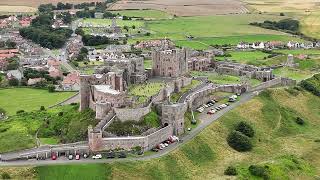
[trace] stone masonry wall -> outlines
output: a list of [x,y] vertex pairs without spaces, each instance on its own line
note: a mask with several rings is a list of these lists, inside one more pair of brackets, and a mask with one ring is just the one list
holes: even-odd
[[114,110],[118,119],[123,122],[124,121],[130,120],[139,121],[140,119],[151,111],[151,102],[149,105],[145,107],[132,109],[128,108],[114,108]]
[[167,126],[147,136],[139,136],[125,137],[105,138],[102,139],[102,145],[100,150],[109,150],[118,148],[122,148],[128,150],[132,149],[132,148],[137,146],[141,146],[144,151],[149,150],[156,146],[158,144],[169,138],[172,134],[173,130],[172,126]]

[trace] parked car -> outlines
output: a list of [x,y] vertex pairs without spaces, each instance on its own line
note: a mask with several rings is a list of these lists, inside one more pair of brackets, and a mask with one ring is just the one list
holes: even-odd
[[118,156],[118,158],[126,158],[127,156],[125,152],[120,152]]
[[115,156],[115,153],[111,151],[112,152],[107,153],[107,158],[115,158],[116,154]]
[[54,160],[58,159],[57,158],[56,152],[55,154],[54,151],[51,155],[51,159]]
[[92,156],[92,159],[102,159],[102,155],[101,154],[97,154],[97,155]]
[[153,148],[152,151],[157,152],[160,150],[157,148]]
[[80,155],[78,153],[75,157],[76,160],[80,160]]
[[85,158],[89,157],[88,156],[88,154],[84,153],[83,156]]
[[73,155],[71,153],[68,157],[69,160],[73,160]]
[[164,142],[164,146],[167,147],[170,145],[166,143],[165,144]]

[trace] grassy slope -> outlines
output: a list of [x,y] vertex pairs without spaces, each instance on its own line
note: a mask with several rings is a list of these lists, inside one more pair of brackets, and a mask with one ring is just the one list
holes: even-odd
[[52,93],[50,93],[46,90],[37,89],[25,88],[15,88],[11,89],[0,89],[0,107],[4,108],[10,116],[15,114],[17,110],[23,110],[27,111],[36,110],[40,108],[40,106],[44,106],[47,107],[55,104],[62,101],[75,94],[74,92]]
[[[71,174],[76,174],[77,177],[83,177],[90,179],[97,177],[93,172],[96,172],[95,168],[100,169],[99,174],[107,180],[110,176],[114,179],[197,179],[211,179],[224,177],[223,172],[228,165],[235,165],[239,172],[238,178],[243,179],[259,179],[249,174],[248,168],[251,164],[268,165],[271,172],[270,174],[272,179],[276,179],[280,177],[283,179],[310,179],[316,174],[320,174],[320,146],[319,142],[315,142],[319,137],[320,133],[319,129],[320,117],[319,111],[320,107],[320,99],[306,92],[301,92],[297,95],[292,95],[282,89],[274,89],[255,98],[249,102],[242,105],[229,113],[212,124],[192,140],[178,149],[166,156],[156,159],[140,162],[116,163],[109,165],[90,165],[86,168],[78,168],[79,165],[73,166],[50,166],[37,168],[40,177],[44,177],[54,179],[72,179]],[[242,153],[236,152],[228,146],[225,140],[228,133],[240,119],[249,123],[255,128],[256,134],[253,140],[254,144],[254,148],[252,152]],[[297,116],[302,117],[306,122],[306,126],[300,126],[296,124],[294,120]]]
[[[35,136],[37,131],[39,130],[38,136],[42,144],[56,144],[61,141],[68,142],[73,142],[83,140],[86,138],[88,125],[96,125],[98,120],[94,120],[94,115],[93,111],[89,111],[81,112],[78,111],[78,106],[69,106],[63,106],[51,109],[44,111],[33,111],[29,113],[23,113],[18,115],[12,116],[8,119],[0,122],[0,153],[23,149],[31,148],[36,146],[36,140]],[[63,112],[62,116],[57,115],[59,112]]]

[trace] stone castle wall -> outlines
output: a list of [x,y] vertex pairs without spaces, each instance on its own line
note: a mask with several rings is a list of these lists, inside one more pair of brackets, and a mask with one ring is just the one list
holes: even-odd
[[191,96],[187,98],[187,100],[188,108],[193,109],[194,109],[202,104],[206,103],[208,101],[208,97],[209,95],[215,92],[221,92],[240,93],[246,92],[248,89],[248,87],[244,85],[221,85],[219,86],[213,86],[212,88],[208,88],[191,95]]
[[285,86],[289,86],[296,85],[296,80],[290,79],[288,78],[278,77],[269,81],[264,82],[259,85],[255,87],[250,89],[250,91],[257,91],[272,87],[280,85]]
[[[90,143],[89,143],[91,151],[95,151],[110,150],[120,148],[127,150],[129,150],[137,146],[141,146],[144,151],[149,150],[153,148],[158,144],[166,140],[173,134],[173,130],[172,126],[167,126],[163,128],[162,128],[155,132],[147,136],[136,136],[122,137],[104,138],[100,138],[100,136],[99,135],[100,140],[96,140]],[[94,144],[97,143],[99,144]]]
[[117,119],[118,119],[123,122],[126,121],[130,120],[139,121],[140,119],[151,111],[151,102],[148,106],[140,108],[133,108],[135,109],[129,108],[114,108],[115,114],[116,112]]

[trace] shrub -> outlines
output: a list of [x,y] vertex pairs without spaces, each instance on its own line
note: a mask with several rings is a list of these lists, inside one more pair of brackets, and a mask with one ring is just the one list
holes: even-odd
[[252,144],[249,137],[248,137],[237,131],[233,131],[228,135],[227,139],[227,143],[228,141],[229,146],[236,150],[240,152],[250,151],[252,148]]
[[234,176],[236,176],[238,174],[236,168],[233,166],[229,166],[224,172],[225,175]]
[[296,123],[300,125],[304,125],[305,123],[305,122],[302,118],[298,117],[296,119]]
[[240,132],[249,137],[253,137],[255,132],[254,131],[254,130],[251,125],[250,125],[247,123],[243,121],[241,122],[236,126],[235,130]]
[[42,105],[40,108],[40,111],[44,111],[45,109],[44,105],[43,107]]
[[55,92],[55,86],[53,85],[48,85],[48,92]]
[[8,81],[9,86],[18,86],[19,85],[19,81],[17,79],[13,78]]
[[11,179],[11,176],[6,172],[5,172],[1,174],[1,178],[4,179]]
[[59,116],[63,116],[64,113],[63,112],[59,112],[58,115]]
[[285,16],[285,14],[284,13],[280,13],[280,16]]
[[23,110],[19,110],[15,113],[18,114],[20,114],[26,112]]
[[260,177],[266,180],[266,179],[270,179],[269,173],[267,169],[264,167],[257,165],[252,165],[249,167],[249,171],[252,175]]

